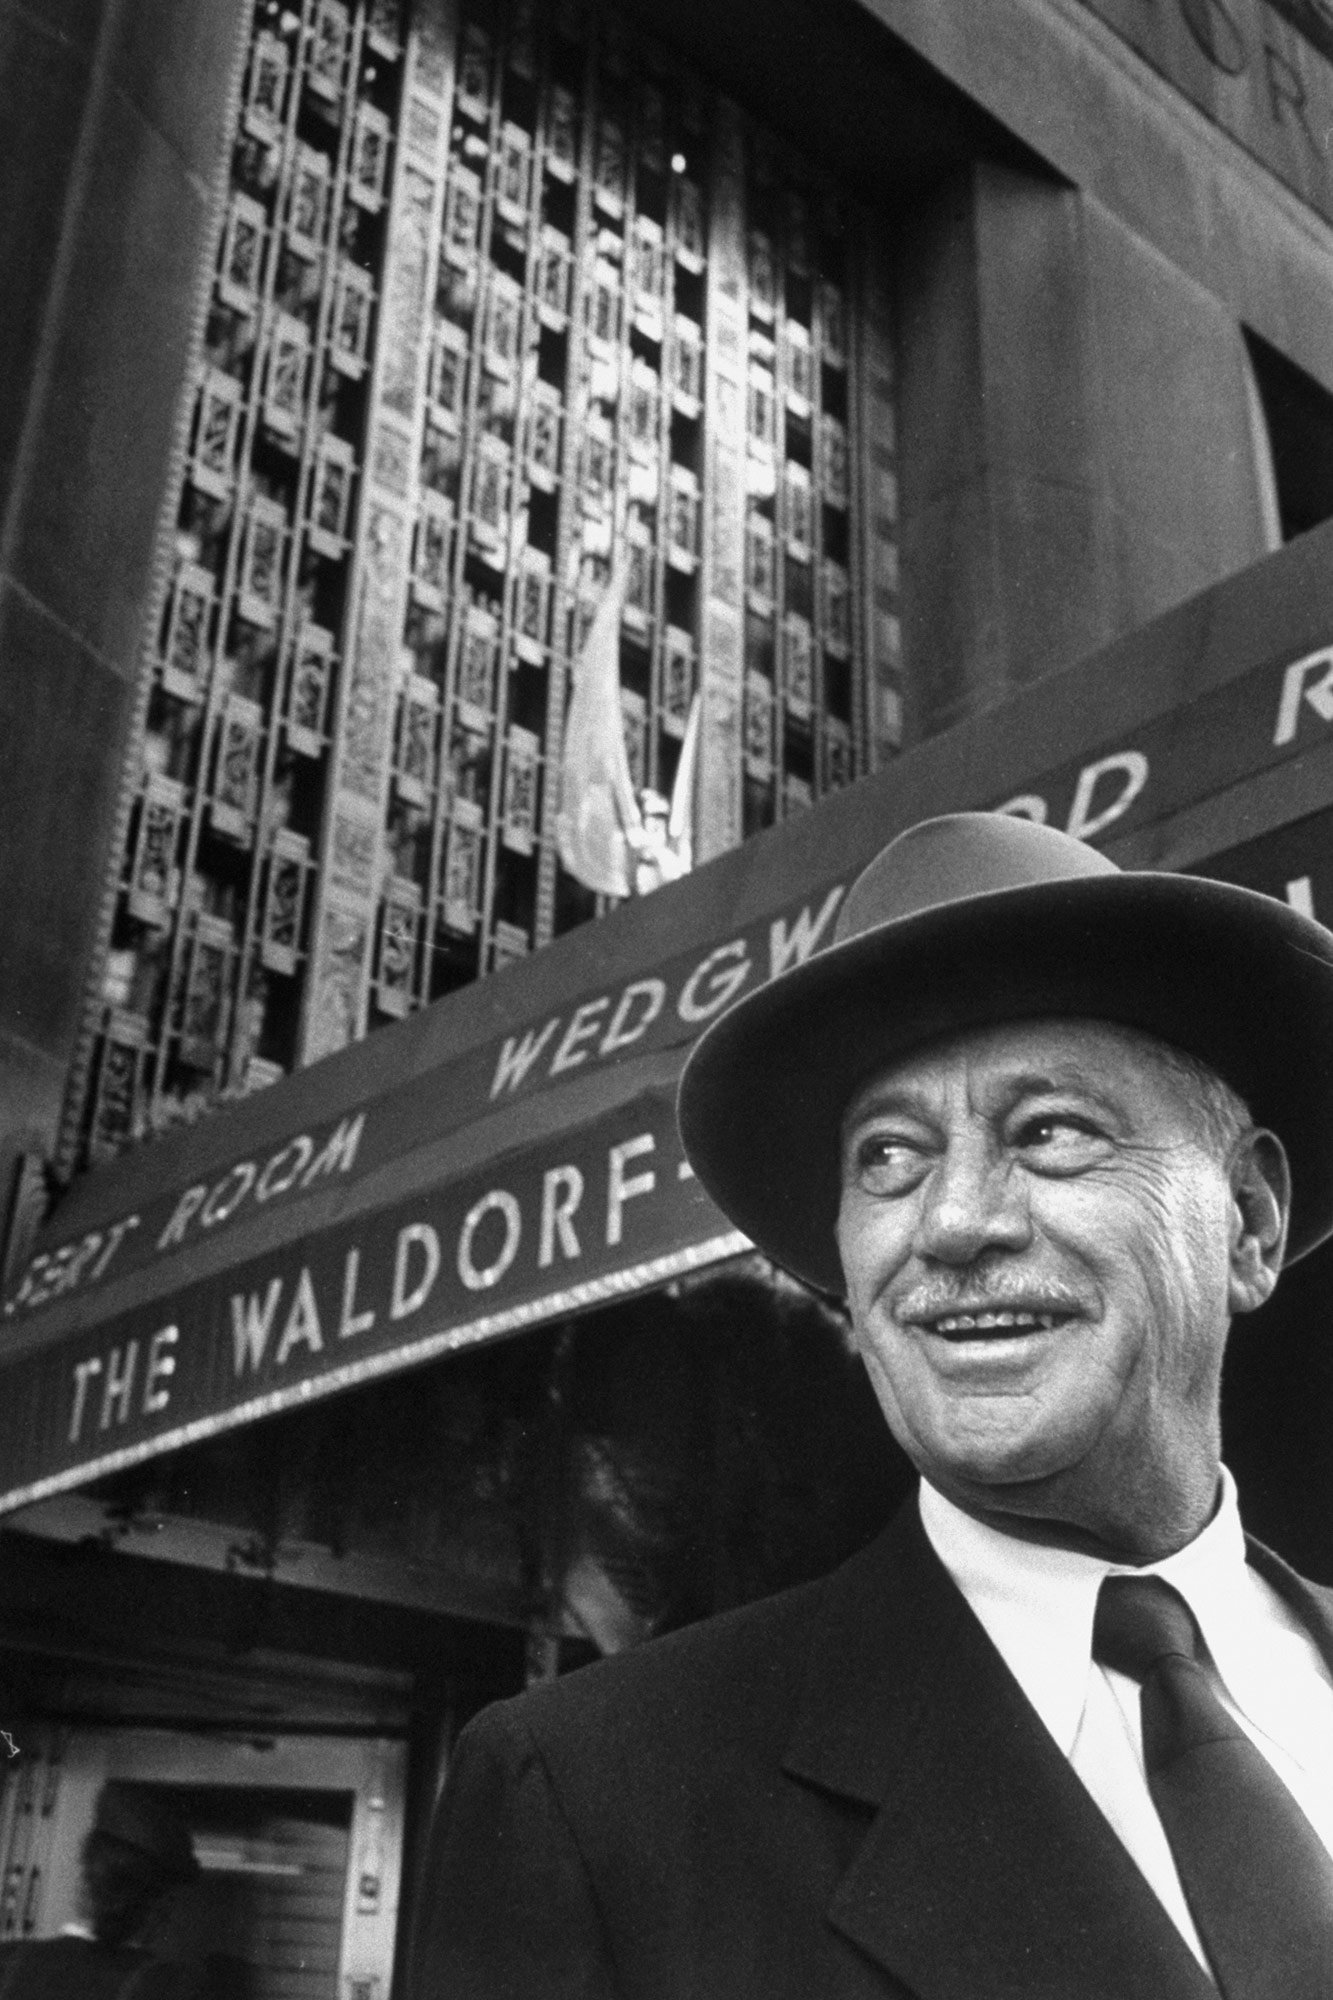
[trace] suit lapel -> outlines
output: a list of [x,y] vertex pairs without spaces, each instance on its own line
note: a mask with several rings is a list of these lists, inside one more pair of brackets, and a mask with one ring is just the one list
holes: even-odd
[[930,1547],[912,1503],[880,1541],[837,1574],[809,1662],[805,1702],[785,1760],[792,1778],[875,1808],[873,1821],[828,1907],[832,1923],[922,2000],[1042,2000],[1122,2000],[1127,1992],[1153,1993],[1155,2000],[1215,2000],[1217,1996],[1129,1857],[1065,1760]]

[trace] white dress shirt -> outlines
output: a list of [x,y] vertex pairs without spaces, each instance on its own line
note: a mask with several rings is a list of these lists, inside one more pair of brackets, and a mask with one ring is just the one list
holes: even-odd
[[1223,1470],[1221,1504],[1197,1539],[1163,1561],[1135,1568],[1015,1537],[975,1520],[923,1480],[919,1508],[930,1541],[1053,1738],[1125,1846],[1204,1969],[1209,1969],[1144,1773],[1137,1682],[1093,1662],[1090,1647],[1098,1590],[1106,1575],[1158,1575],[1179,1591],[1196,1617],[1211,1658],[1214,1685],[1223,1703],[1282,1777],[1333,1855],[1333,1680],[1313,1640],[1279,1596],[1247,1564],[1234,1483]]

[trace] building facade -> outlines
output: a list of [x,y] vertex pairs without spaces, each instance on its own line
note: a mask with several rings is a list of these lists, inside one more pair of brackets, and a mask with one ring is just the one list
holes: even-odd
[[[8,1199],[32,1208],[34,1163],[68,1174],[408,1014],[597,913],[597,901],[559,859],[560,761],[573,667],[618,549],[627,566],[619,671],[628,756],[640,792],[670,793],[694,694],[701,709],[693,852],[703,861],[1248,563],[1329,511],[1328,196],[1317,114],[1329,90],[1321,29],[1295,7],[1163,5],[1150,28],[1115,5],[1009,0],[980,35],[946,11],[849,4],[817,35],[802,8],[593,6],[238,5],[128,37],[110,14],[70,66],[83,152],[66,162],[29,148],[66,247],[12,318],[15,347],[46,354],[17,471],[70,466],[57,507],[18,477],[7,497],[15,585],[92,650],[60,667],[53,630],[13,716],[19,812],[9,899],[23,968],[5,1005]],[[190,230],[172,222],[173,270],[135,288],[128,263],[167,184],[144,148],[142,201],[99,214],[107,105],[136,63],[192,143]],[[70,533],[74,562],[23,569],[24,538]],[[92,481],[80,481],[81,407],[105,411]],[[49,769],[77,773],[81,813],[55,816]],[[96,259],[123,252],[124,300]],[[42,35],[12,65],[16,98]],[[87,668],[94,701],[62,701]],[[134,522],[134,562],[110,541]],[[101,636],[83,602],[117,613]]]
[[167,590],[145,651],[146,711],[131,756],[106,963],[68,1116],[73,1155],[95,1161],[223,1096],[254,1088],[541,946],[597,908],[557,851],[560,751],[573,666],[619,549],[625,565],[619,696],[635,790],[671,793],[696,690],[701,705],[693,849],[704,860],[869,771],[901,738],[893,378],[883,229],[821,173],[615,9],[310,4],[301,12],[259,5],[250,29],[186,455],[168,503]]

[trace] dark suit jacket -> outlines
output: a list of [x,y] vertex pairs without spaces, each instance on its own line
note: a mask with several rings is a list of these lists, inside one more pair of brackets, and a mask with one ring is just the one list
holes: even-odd
[[[877,1542],[830,1577],[699,1626],[486,1711],[464,1733],[432,1836],[409,1988],[411,2000],[911,2000],[1213,2000],[1217,1994],[1023,1694],[930,1546],[912,1504]],[[1289,1599],[1333,1660],[1333,1594],[1305,1584],[1269,1553],[1252,1548],[1251,1561]]]
[[163,1961],[132,1947],[109,1947],[68,1935],[48,1940],[0,1943],[0,2000],[200,2000],[199,1980],[188,1969]]

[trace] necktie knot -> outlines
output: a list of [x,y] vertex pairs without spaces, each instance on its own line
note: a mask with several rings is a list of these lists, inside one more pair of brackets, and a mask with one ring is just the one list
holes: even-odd
[[1093,1631],[1093,1656],[1098,1662],[1141,1682],[1163,1658],[1174,1655],[1196,1660],[1202,1646],[1197,1624],[1185,1600],[1173,1587],[1158,1577],[1108,1577],[1103,1581],[1098,1598]]

